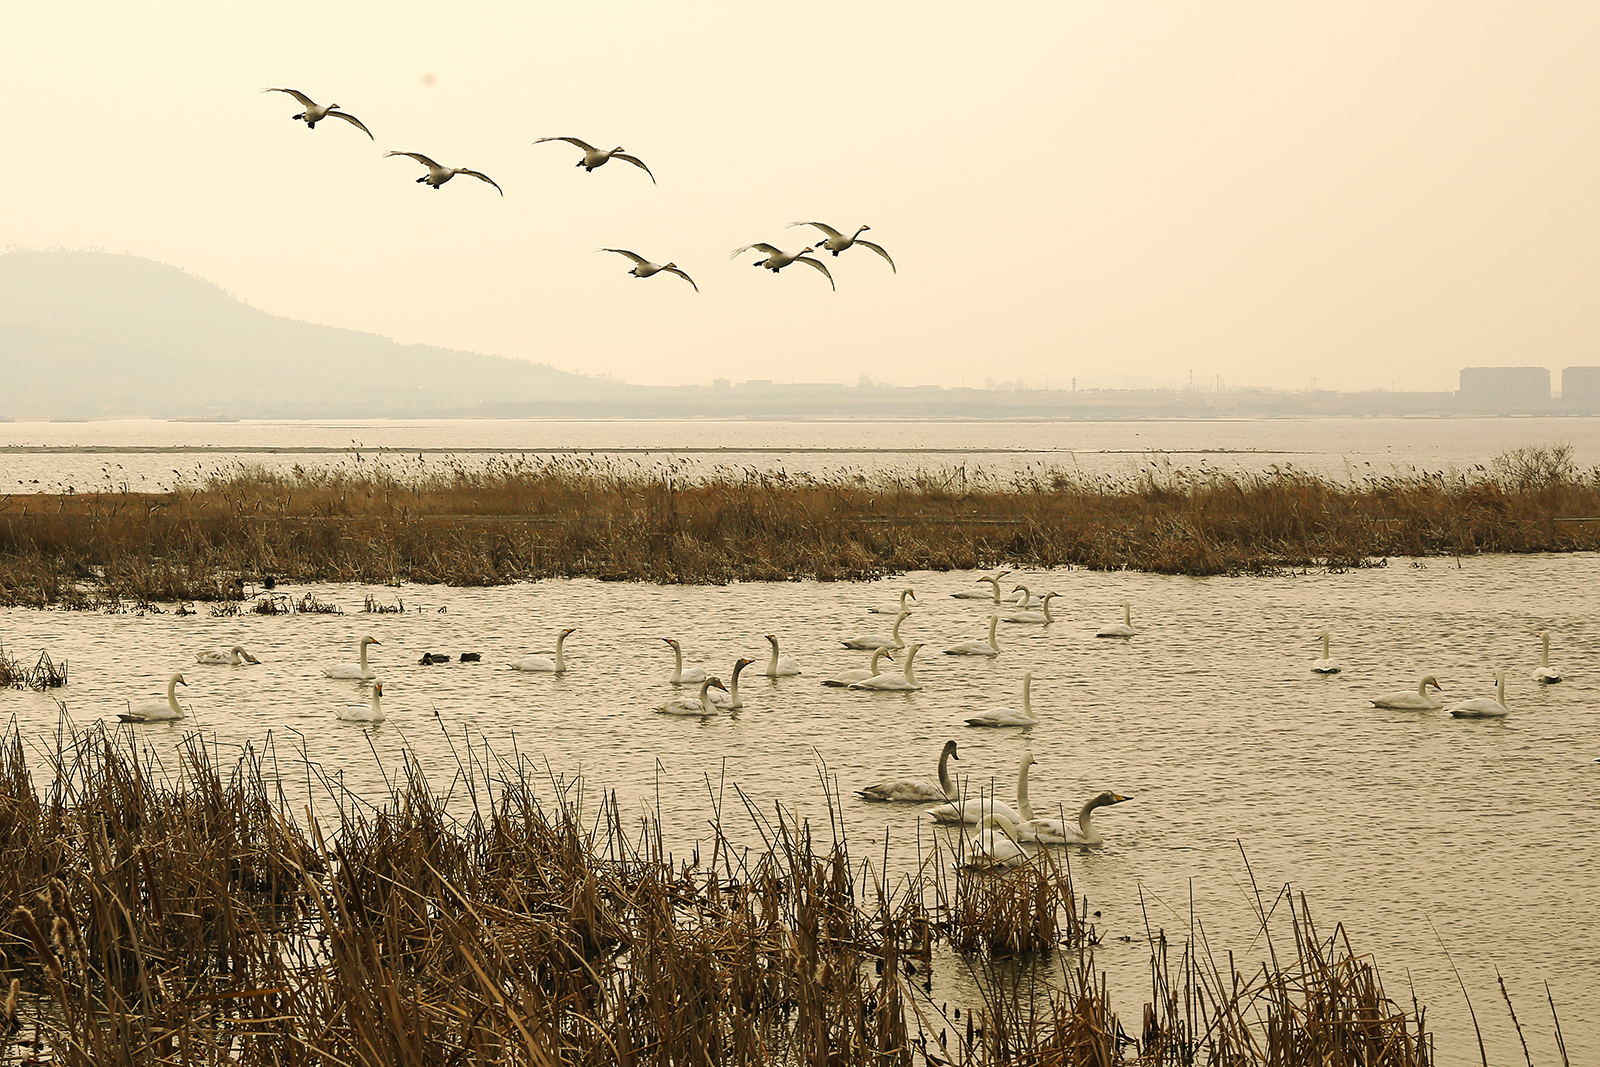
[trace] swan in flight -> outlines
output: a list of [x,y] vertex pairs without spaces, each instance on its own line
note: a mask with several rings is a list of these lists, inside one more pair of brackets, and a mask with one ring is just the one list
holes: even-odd
[[416,179],[417,183],[426,183],[436,190],[456,175],[465,175],[477,178],[495,187],[503,197],[503,189],[485,174],[470,169],[444,167],[422,154],[411,152],[390,151],[385,154],[384,158],[395,156],[408,156],[428,167],[428,173]]
[[1023,678],[1022,707],[1020,711],[1007,707],[998,708],[990,712],[966,718],[967,725],[985,727],[1023,727],[1037,725],[1039,720],[1033,713],[1031,707],[1031,683],[1033,675],[1031,671],[1025,673]]
[[1437,710],[1444,706],[1443,701],[1427,692],[1429,686],[1443,692],[1441,687],[1434,676],[1430,675],[1421,679],[1415,692],[1407,690],[1387,694],[1370,700],[1374,707],[1382,708],[1416,710]]
[[986,869],[1015,867],[1027,861],[1027,854],[1018,841],[1022,831],[1013,820],[998,812],[993,812],[985,815],[978,824],[978,832],[972,837],[967,866],[975,868]]
[[765,636],[771,647],[768,662],[762,674],[769,677],[792,676],[798,675],[802,672],[797,660],[791,656],[780,656],[778,638],[770,634]]
[[680,643],[676,639],[670,638],[662,638],[673,649],[675,656],[675,668],[670,680],[672,685],[689,684],[697,684],[706,680],[707,674],[703,668],[693,667],[687,669],[683,668],[683,656]]
[[897,614],[901,612],[907,612],[911,610],[907,603],[907,599],[915,601],[916,597],[912,589],[908,588],[900,592],[898,604],[894,606],[874,606],[867,609],[868,613],[881,614]]
[[914,675],[913,664],[916,653],[922,647],[922,643],[913,643],[906,648],[903,675],[878,674],[849,684],[848,688],[855,690],[888,691],[915,691],[923,688]]
[[1038,610],[1027,610],[1012,612],[1000,617],[1002,621],[1014,623],[1043,624],[1048,625],[1055,621],[1050,610],[1049,601],[1060,594],[1050,591],[1037,601]]
[[1538,635],[1542,638],[1543,647],[1540,667],[1535,670],[1532,675],[1533,680],[1543,685],[1562,681],[1562,674],[1557,670],[1551,667],[1549,663],[1549,655],[1550,637],[1548,632],[1542,632]]
[[981,599],[990,600],[997,605],[1003,603],[999,587],[1001,579],[1011,572],[1003,571],[994,576],[977,578],[978,583],[988,583],[993,587],[988,591],[975,589],[959,591],[949,595],[953,598],[962,599]]
[[566,628],[558,632],[556,640],[554,657],[531,655],[515,661],[510,666],[515,670],[533,672],[550,672],[561,673],[566,671],[564,655],[564,641],[571,634],[575,632],[577,628]]
[[585,155],[575,165],[585,168],[587,174],[612,159],[623,160],[636,166],[650,176],[652,183],[656,183],[653,174],[642,160],[634,156],[625,154],[622,145],[608,151],[599,149],[577,138],[557,136],[537,138],[533,143],[537,144],[552,141],[564,141],[582,149]]
[[628,273],[638,278],[647,278],[661,272],[671,273],[689,282],[698,293],[698,286],[688,274],[676,267],[675,263],[657,264],[628,250],[617,248],[604,248],[597,251],[621,254],[633,261],[635,265]]
[[726,687],[718,678],[710,677],[700,683],[698,699],[676,698],[655,708],[658,713],[677,715],[713,716],[720,714],[721,710],[708,695],[708,690],[714,688],[726,691]]
[[1131,605],[1125,601],[1122,605],[1124,612],[1124,621],[1120,624],[1112,624],[1104,627],[1095,633],[1097,637],[1131,637],[1137,632],[1131,625]]
[[178,684],[188,685],[181,673],[175,673],[170,676],[167,686],[165,701],[148,703],[137,706],[131,706],[127,712],[118,715],[120,721],[128,723],[143,723],[180,720],[185,716],[184,710],[179,704],[175,695],[175,689]]
[[1076,824],[1060,819],[1036,818],[1029,802],[1027,790],[1027,766],[1034,762],[1030,753],[1023,756],[1023,768],[1019,776],[1018,805],[1025,820],[1018,824],[1019,835],[1044,844],[1072,844],[1095,845],[1104,844],[1104,839],[1091,823],[1094,810],[1127,801],[1131,798],[1110,791],[1102,792],[1085,803],[1080,810]]
[[[993,796],[980,796],[976,798],[956,799],[927,810],[927,814],[937,823],[961,823],[974,824],[980,822],[986,815],[999,814],[1010,820],[1015,827],[1026,821],[1014,808]],[[1026,753],[1018,771],[1018,794],[1026,792],[1025,779],[1031,756]]]
[[795,262],[803,262],[818,270],[828,278],[831,287],[836,291],[836,285],[826,265],[820,261],[810,258],[807,254],[810,250],[806,248],[792,254],[786,253],[771,244],[758,242],[735,249],[730,255],[731,259],[753,249],[766,253],[766,258],[756,261],[753,265],[771,270],[775,273]]
[[368,645],[382,643],[375,638],[368,636],[361,639],[359,646],[359,663],[346,663],[323,669],[323,675],[328,678],[343,679],[372,680],[376,678],[376,672],[368,666]]
[[897,613],[891,634],[888,638],[871,637],[856,637],[842,640],[843,647],[864,650],[869,650],[880,647],[898,649],[905,647],[900,635],[900,629],[903,622],[912,613],[906,609]]
[[1326,674],[1339,673],[1342,669],[1341,665],[1330,657],[1330,643],[1329,632],[1325,629],[1321,632],[1322,646],[1322,657],[1311,662],[1310,670],[1316,673]]
[[882,801],[906,801],[923,802],[952,799],[958,797],[958,791],[949,773],[948,764],[949,759],[958,759],[956,741],[950,740],[945,743],[938,762],[938,781],[934,782],[924,779],[902,779],[887,781],[867,786],[857,791],[857,795],[867,800]]
[[859,245],[875,252],[888,262],[893,272],[898,273],[891,256],[882,247],[872,242],[860,239],[860,234],[871,228],[863,223],[851,236],[846,236],[839,231],[821,222],[799,222],[789,223],[789,227],[808,226],[816,227],[826,235],[825,240],[816,243],[813,247],[827,249],[835,258],[843,251],[855,245]]
[[213,650],[196,654],[195,660],[198,664],[211,665],[226,665],[235,666],[243,664],[259,664],[259,660],[248,652],[241,646],[236,645],[226,652]]
[[1495,698],[1477,697],[1457,703],[1448,709],[1453,718],[1500,718],[1509,714],[1505,693],[1505,670],[1496,670],[1497,690]]
[[316,123],[328,117],[343,119],[367,134],[373,140],[371,132],[360,120],[353,115],[336,110],[340,106],[336,103],[325,106],[318,105],[306,95],[296,90],[288,88],[265,88],[261,92],[282,92],[292,96],[306,109],[300,113],[292,116],[292,119],[304,121],[310,129],[314,129]]
[[342,721],[375,723],[385,720],[385,714],[381,706],[382,682],[374,683],[369,702],[365,704],[351,704],[340,707],[336,712],[336,717]]
[[883,647],[873,649],[868,668],[857,668],[844,671],[834,677],[821,682],[823,686],[844,687],[879,675],[879,659],[885,656],[892,658],[895,650]]
[[944,650],[945,654],[956,655],[969,655],[995,657],[1001,653],[996,641],[996,629],[999,616],[993,613],[990,617],[987,640],[965,642]]
[[739,677],[744,668],[752,664],[754,660],[747,658],[739,658],[733,666],[730,681],[726,689],[727,696],[713,693],[707,693],[708,699],[722,711],[736,711],[741,709],[745,706],[739,694]]

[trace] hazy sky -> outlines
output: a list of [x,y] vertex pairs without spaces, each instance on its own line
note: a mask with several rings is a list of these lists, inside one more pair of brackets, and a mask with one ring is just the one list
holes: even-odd
[[[709,382],[713,377],[981,386],[992,379],[1041,386],[1180,383],[1339,388],[1453,389],[1460,366],[1600,364],[1600,6],[1593,3],[1327,2],[762,3],[385,3],[377,4],[55,3],[8,6],[0,245],[122,250],[176,265],[278,315],[651,383]],[[789,248],[820,236],[784,223],[812,219],[871,230],[901,270],[857,247],[832,260],[838,292],[803,265],[773,275],[727,253],[757,240]],[[531,141],[566,134],[643,157],[661,183],[618,161],[585,174],[571,145]],[[290,86],[361,117],[377,140],[333,119],[308,132],[294,100],[262,87]],[[390,148],[488,172],[506,192],[461,176],[437,191],[414,183],[423,169]],[[689,271],[702,293],[667,274],[640,281],[601,246],[624,247]]]

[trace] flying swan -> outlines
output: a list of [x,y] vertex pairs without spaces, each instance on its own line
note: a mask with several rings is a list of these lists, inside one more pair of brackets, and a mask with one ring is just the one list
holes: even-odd
[[1443,701],[1426,692],[1430,686],[1442,692],[1442,688],[1434,676],[1428,675],[1420,680],[1415,692],[1407,690],[1390,693],[1371,700],[1373,706],[1379,708],[1418,710],[1437,710],[1444,706]]
[[871,249],[888,262],[893,272],[897,273],[897,269],[891,257],[882,247],[872,242],[860,239],[859,235],[871,228],[864,224],[848,237],[830,226],[820,222],[800,222],[789,223],[789,227],[808,226],[816,227],[826,235],[825,240],[816,243],[813,247],[827,249],[835,257],[856,244]]
[[1023,678],[1022,707],[1020,711],[1007,707],[1002,707],[988,713],[966,718],[965,723],[970,726],[989,727],[1023,727],[1037,725],[1039,720],[1033,713],[1031,707],[1031,683],[1033,675],[1031,671],[1025,673]]
[[996,642],[996,628],[999,615],[991,614],[989,622],[988,636],[986,641],[973,641],[965,642],[944,650],[945,654],[956,655],[969,655],[993,657],[999,655],[1000,650]]
[[374,138],[369,129],[355,116],[335,110],[340,106],[336,103],[325,106],[318,105],[306,95],[296,90],[288,88],[265,88],[261,92],[282,92],[292,96],[306,109],[291,119],[304,121],[310,129],[314,129],[316,123],[327,117],[333,117],[345,120],[362,131],[368,134],[370,140]]
[[323,669],[323,675],[328,678],[343,679],[372,680],[376,678],[376,672],[368,666],[368,645],[382,643],[375,638],[368,636],[361,639],[359,646],[359,663],[346,663]]
[[383,721],[386,717],[381,705],[382,682],[374,683],[369,702],[365,704],[352,704],[343,706],[336,710],[336,718],[342,721],[374,723]]
[[533,672],[548,672],[563,673],[566,669],[564,654],[564,641],[571,634],[576,632],[576,628],[566,628],[559,631],[556,640],[554,657],[531,655],[515,661],[510,666],[515,670]]
[[118,715],[120,721],[133,724],[178,720],[184,718],[184,710],[177,701],[174,688],[179,684],[187,685],[182,673],[175,673],[170,676],[167,686],[165,701],[148,703],[137,706],[131,706],[127,712]]
[[647,278],[661,272],[671,273],[689,282],[698,293],[698,286],[690,276],[671,262],[664,264],[657,264],[628,250],[617,248],[603,248],[598,251],[624,255],[634,262],[635,266],[627,272],[638,278]]
[[1562,674],[1557,670],[1551,667],[1549,663],[1549,655],[1550,637],[1548,632],[1540,632],[1543,646],[1540,667],[1533,672],[1532,677],[1534,681],[1543,684],[1550,684],[1562,681]]
[[949,759],[958,759],[956,742],[950,739],[943,747],[938,763],[938,779],[937,783],[924,779],[902,779],[887,781],[867,786],[857,791],[857,795],[867,800],[880,801],[908,801],[921,802],[954,799],[958,796],[958,791],[949,774],[948,763]]
[[642,160],[634,156],[625,154],[622,145],[608,151],[598,149],[575,137],[554,136],[537,138],[532,144],[537,144],[552,141],[564,141],[582,149],[585,155],[574,166],[584,167],[587,174],[612,159],[619,159],[630,163],[645,171],[655,185],[654,175]]
[[243,664],[259,664],[259,660],[248,652],[241,646],[236,645],[226,652],[213,650],[195,654],[195,659],[197,664],[210,665],[226,665],[235,666]]
[[1341,665],[1330,657],[1330,643],[1329,632],[1325,629],[1321,632],[1322,646],[1322,657],[1311,662],[1310,670],[1316,673],[1326,674],[1339,673],[1342,669]]
[[826,265],[820,261],[811,258],[806,254],[811,250],[806,247],[793,254],[786,253],[771,244],[758,242],[735,249],[730,255],[732,259],[752,249],[768,254],[764,259],[756,261],[753,265],[771,270],[775,273],[795,262],[803,262],[818,270],[828,278],[831,287],[836,291],[836,285]]
[[428,167],[428,173],[416,179],[417,183],[425,183],[437,190],[446,182],[456,175],[465,175],[477,178],[495,187],[503,197],[503,189],[485,174],[470,169],[445,167],[420,153],[391,151],[385,154],[384,158],[395,156],[408,156]]
[[1476,697],[1453,705],[1448,709],[1451,716],[1457,718],[1500,718],[1509,714],[1505,693],[1505,670],[1496,670],[1497,689],[1496,698]]

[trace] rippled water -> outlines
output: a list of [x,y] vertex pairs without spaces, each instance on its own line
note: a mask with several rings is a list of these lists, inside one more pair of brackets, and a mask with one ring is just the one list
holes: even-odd
[[[1593,917],[1600,898],[1600,717],[1595,714],[1600,665],[1600,557],[1571,555],[1408,561],[1351,573],[1240,579],[1065,571],[1029,576],[1035,592],[1060,591],[1052,627],[1002,625],[997,660],[944,656],[938,650],[984,633],[985,605],[948,597],[976,575],[915,573],[871,585],[795,583],[669,588],[565,580],[493,589],[315,587],[348,614],[232,617],[0,611],[0,642],[23,661],[43,650],[71,662],[71,685],[59,693],[79,726],[160,694],[169,671],[185,670],[192,722],[135,728],[138,739],[171,762],[183,732],[197,727],[223,749],[272,736],[290,776],[297,748],[355,789],[381,794],[379,755],[391,770],[408,744],[443,785],[458,765],[445,736],[546,762],[554,775],[616,792],[625,812],[660,804],[666,834],[680,851],[705,835],[716,792],[733,835],[756,841],[732,783],[768,814],[779,801],[817,820],[827,809],[818,769],[837,779],[854,852],[906,867],[928,840],[917,805],[869,805],[848,791],[888,775],[931,774],[942,742],[955,737],[967,786],[1011,793],[1019,755],[1031,749],[1033,806],[1073,808],[1107,787],[1135,798],[1096,817],[1107,844],[1070,855],[1076,885],[1103,914],[1098,964],[1110,974],[1116,1007],[1135,1019],[1148,986],[1145,921],[1181,940],[1197,916],[1213,953],[1262,959],[1242,850],[1265,894],[1288,882],[1306,894],[1324,935],[1343,922],[1356,949],[1373,953],[1391,996],[1409,1008],[1414,987],[1445,1064],[1477,1063],[1477,1046],[1451,963],[1460,971],[1495,1064],[1522,1062],[1494,975],[1503,974],[1537,1062],[1558,1063],[1544,993],[1549,982],[1573,1064],[1600,1058],[1600,962]],[[803,676],[773,680],[745,672],[743,713],[704,721],[652,713],[673,694],[665,635],[682,639],[689,661],[724,674],[740,654],[764,661],[766,632],[802,661]],[[838,646],[840,636],[887,631],[891,618],[863,613],[910,584],[921,599],[903,634],[928,645],[915,661],[923,691],[872,694],[823,688],[819,680],[866,658]],[[1455,721],[1443,713],[1375,710],[1365,699],[1437,674],[1451,700],[1490,692],[1495,667],[1508,669],[1508,720]],[[390,720],[373,730],[334,721],[334,707],[361,698],[358,684],[321,679],[321,667],[348,660],[360,635],[371,634]],[[963,716],[993,704],[1017,704],[1023,670],[1033,670],[1040,725],[1027,731],[968,729]],[[54,744],[59,713],[50,696],[5,691],[0,705],[41,748]],[[552,649],[555,630],[572,625],[569,673],[560,677],[507,670],[511,658]],[[259,667],[198,667],[194,652],[239,643],[261,657]],[[1544,627],[1567,680],[1542,689],[1530,681]],[[1125,642],[1092,636],[1127,600],[1140,634]],[[1344,672],[1323,678],[1308,671],[1326,626]],[[481,664],[416,665],[422,651],[483,653]],[[366,595],[408,606],[405,615],[362,615]]]

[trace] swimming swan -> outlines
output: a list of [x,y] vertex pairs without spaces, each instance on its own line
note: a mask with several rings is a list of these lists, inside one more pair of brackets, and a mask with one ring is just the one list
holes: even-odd
[[744,668],[752,664],[754,660],[747,658],[739,658],[733,666],[729,683],[726,690],[726,696],[715,693],[707,693],[707,698],[722,711],[736,711],[743,708],[744,704],[739,694],[739,677]]
[[1120,624],[1112,624],[1102,628],[1096,633],[1096,637],[1131,637],[1137,632],[1131,625],[1131,608],[1129,603],[1125,602],[1122,605],[1124,609],[1124,621]]
[[343,119],[368,134],[370,140],[374,138],[369,129],[355,116],[335,110],[340,106],[336,103],[325,106],[318,105],[304,94],[296,90],[287,88],[264,88],[262,92],[281,92],[291,95],[306,109],[302,112],[292,116],[292,119],[306,122],[308,129],[314,129],[316,123],[327,117]]
[[187,685],[186,681],[181,673],[175,673],[170,676],[166,692],[166,701],[147,703],[136,707],[130,706],[129,711],[118,715],[120,721],[128,723],[142,723],[178,720],[184,718],[185,712],[176,700],[175,687],[179,684]]
[[774,635],[769,634],[765,637],[771,646],[768,662],[762,673],[769,677],[794,676],[802,673],[797,660],[791,656],[780,656],[778,639]]
[[706,680],[708,676],[703,668],[695,667],[684,669],[683,664],[683,657],[680,644],[675,638],[662,638],[673,649],[675,656],[675,668],[670,680],[672,685],[687,684],[697,684]]
[[[1014,826],[1019,826],[1025,821],[1019,813],[1009,805],[991,796],[981,795],[975,798],[959,799],[926,810],[932,821],[940,823],[959,823],[976,824],[989,814],[1000,814],[1010,820]],[[1023,783],[1026,773],[1026,763],[1019,765],[1019,789],[1026,789]]]
[[1430,675],[1421,679],[1415,692],[1408,690],[1391,693],[1371,700],[1373,707],[1414,710],[1437,710],[1444,706],[1443,701],[1426,692],[1429,686],[1442,692],[1442,688],[1434,677]]
[[655,708],[658,713],[677,715],[713,716],[720,714],[721,710],[707,694],[710,688],[727,689],[718,678],[712,677],[700,682],[699,699],[677,698]]
[[913,589],[907,588],[900,593],[897,606],[874,606],[867,609],[868,613],[885,614],[897,614],[901,612],[909,612],[910,608],[907,604],[907,599],[916,600]]
[[628,250],[617,248],[603,248],[598,251],[621,254],[632,260],[635,265],[628,273],[638,278],[647,278],[661,272],[671,273],[689,282],[698,293],[698,286],[690,276],[682,270],[676,267],[675,263],[657,264]]
[[1451,716],[1457,718],[1500,718],[1509,714],[1505,694],[1505,670],[1496,670],[1497,690],[1496,698],[1476,697],[1453,705],[1448,709]]
[[1008,868],[1018,866],[1027,860],[1027,853],[1019,843],[1020,829],[1012,820],[999,813],[991,813],[984,816],[971,842],[967,866],[981,869]]
[[641,159],[625,153],[621,145],[609,151],[599,149],[577,138],[560,136],[537,138],[532,144],[537,144],[552,141],[564,141],[582,149],[585,155],[574,165],[585,168],[587,174],[612,159],[619,159],[630,163],[645,171],[655,185],[654,175]]
[[849,684],[848,688],[855,690],[888,691],[914,691],[923,688],[916,680],[913,668],[914,658],[918,650],[922,647],[922,643],[913,643],[906,648],[903,675],[897,676],[886,674],[875,675]]
[[1041,598],[1032,596],[1031,592],[1028,586],[1019,583],[1002,599],[1020,609],[1027,610],[1037,610],[1041,604]]
[[992,577],[983,577],[976,580],[981,583],[990,583],[992,587],[991,591],[975,590],[965,590],[950,594],[951,598],[964,599],[991,599],[993,603],[999,604],[1003,603],[999,587],[1001,579],[1011,572],[1003,571]]
[[1342,670],[1341,665],[1330,657],[1329,642],[1330,644],[1329,632],[1325,629],[1321,632],[1322,644],[1322,657],[1312,661],[1310,668],[1313,672],[1325,674],[1337,673]]
[[846,236],[839,231],[824,223],[799,221],[790,223],[788,227],[807,226],[816,227],[826,235],[824,240],[815,244],[814,248],[826,248],[835,258],[843,251],[855,245],[869,248],[887,261],[893,272],[897,274],[897,269],[891,257],[882,247],[872,242],[860,239],[859,235],[871,228],[863,223],[851,236]]
[[764,259],[756,261],[753,265],[771,270],[775,273],[795,262],[803,262],[817,269],[828,278],[831,287],[836,291],[836,285],[825,263],[808,257],[809,247],[792,254],[786,253],[771,244],[758,242],[735,249],[730,255],[731,259],[752,249],[767,253]]
[[226,652],[212,650],[196,654],[195,660],[198,664],[211,665],[228,665],[235,666],[243,664],[259,664],[259,660],[248,652],[241,646],[236,645]]
[[515,670],[533,672],[550,672],[561,673],[566,670],[564,655],[564,641],[571,634],[575,632],[577,628],[567,628],[557,632],[554,657],[531,655],[515,661],[510,666]]
[[428,174],[416,179],[417,183],[425,183],[436,190],[456,175],[465,175],[477,178],[495,187],[503,197],[503,190],[493,180],[483,173],[465,168],[456,168],[444,167],[422,154],[411,152],[390,151],[385,154],[384,158],[395,156],[408,156],[428,167]]
[[356,704],[346,705],[336,710],[336,717],[342,721],[375,723],[385,720],[385,714],[381,706],[382,682],[374,684],[369,702],[365,704]]
[[884,656],[894,657],[894,650],[883,647],[873,649],[868,668],[857,668],[844,671],[830,679],[822,680],[821,685],[835,687],[846,687],[853,683],[862,681],[879,675],[878,662]]
[[986,727],[1021,727],[1037,725],[1039,720],[1033,713],[1031,707],[1031,682],[1033,675],[1031,671],[1025,673],[1023,678],[1022,707],[1020,711],[1005,706],[988,713],[966,718],[966,725]]
[[896,649],[906,647],[900,636],[900,628],[903,622],[911,613],[910,611],[900,611],[896,617],[890,637],[886,638],[870,637],[856,637],[842,640],[843,647],[866,650],[882,647]]
[[1540,667],[1535,670],[1532,675],[1533,680],[1543,685],[1562,681],[1562,674],[1557,670],[1550,667],[1549,658],[1550,637],[1548,632],[1540,632],[1543,644]]
[[363,637],[359,646],[359,663],[346,663],[323,669],[323,675],[328,678],[343,679],[371,680],[376,678],[376,672],[368,666],[368,645],[382,643],[371,636]]
[[857,795],[867,800],[882,801],[908,801],[923,802],[957,798],[958,794],[956,787],[949,774],[948,763],[949,759],[958,759],[956,741],[950,740],[945,743],[938,764],[938,779],[937,783],[924,779],[900,779],[869,785],[857,791]]
[[1019,836],[1046,844],[1069,844],[1098,845],[1104,843],[1104,839],[1092,824],[1092,815],[1095,810],[1127,801],[1131,798],[1109,791],[1103,792],[1092,798],[1082,806],[1075,825],[1060,819],[1036,818],[1029,803],[1027,791],[1027,765],[1033,762],[1031,754],[1025,754],[1023,768],[1019,776],[1018,804],[1026,820],[1018,825]]
[[1027,610],[1010,613],[1001,617],[1001,621],[1017,623],[1043,624],[1048,625],[1055,621],[1050,611],[1049,601],[1060,594],[1049,592],[1037,601],[1039,610]]
[[998,619],[998,615],[991,614],[989,622],[988,636],[986,641],[973,641],[965,642],[944,650],[945,654],[956,655],[996,656],[1001,652],[996,642],[996,630]]

